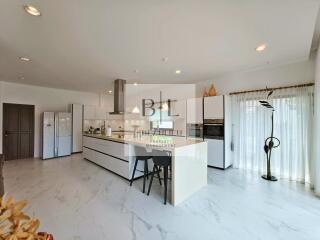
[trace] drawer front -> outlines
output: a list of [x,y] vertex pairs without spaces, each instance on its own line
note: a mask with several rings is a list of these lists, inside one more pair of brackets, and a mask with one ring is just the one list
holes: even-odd
[[127,179],[129,179],[129,163],[107,155],[95,151],[84,147],[83,150],[83,157],[117,174],[126,178]]
[[94,154],[95,152],[89,149],[85,148],[83,148],[83,154],[82,152],[83,158],[88,159],[93,161],[95,158],[95,154]]
[[84,146],[113,156],[124,160],[129,161],[128,154],[128,144],[119,143],[111,141],[94,138],[90,137],[86,137],[84,136],[83,140],[83,144]]
[[224,142],[223,140],[205,139],[205,140],[208,144],[208,165],[211,166],[220,168],[224,168]]

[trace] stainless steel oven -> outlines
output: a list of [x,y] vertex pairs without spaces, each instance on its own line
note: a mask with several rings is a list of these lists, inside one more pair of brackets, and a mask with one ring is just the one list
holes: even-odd
[[223,140],[224,138],[224,123],[223,119],[207,119],[205,120],[204,121],[204,125],[203,134],[204,138],[210,139],[214,139]]
[[188,137],[199,138],[203,138],[203,124],[187,124],[187,135]]

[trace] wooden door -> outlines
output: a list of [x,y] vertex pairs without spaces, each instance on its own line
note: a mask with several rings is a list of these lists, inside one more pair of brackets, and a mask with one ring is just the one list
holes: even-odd
[[11,160],[25,158],[34,157],[34,105],[29,105],[15,104],[3,103],[3,149],[5,160]]

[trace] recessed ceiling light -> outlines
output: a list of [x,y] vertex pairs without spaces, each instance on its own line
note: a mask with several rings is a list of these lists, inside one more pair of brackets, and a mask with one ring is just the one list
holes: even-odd
[[133,85],[136,86],[139,84],[136,82],[135,81]]
[[25,11],[31,15],[36,16],[40,16],[41,14],[41,12],[36,8],[30,5],[24,5],[23,7]]
[[168,62],[168,57],[163,57],[162,60],[164,62]]
[[266,44],[262,44],[258,46],[257,46],[255,50],[258,52],[262,52],[263,51],[267,48],[267,45]]
[[112,90],[109,90],[108,93],[111,94],[112,94]]
[[26,78],[23,76],[19,76],[20,81],[21,80],[24,80]]
[[181,70],[176,70],[175,73],[177,74],[181,74]]
[[28,62],[29,60],[30,62],[30,58],[24,57],[19,57],[20,60]]

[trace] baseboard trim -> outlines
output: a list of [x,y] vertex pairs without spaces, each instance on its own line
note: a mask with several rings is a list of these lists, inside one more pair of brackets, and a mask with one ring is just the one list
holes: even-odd
[[209,168],[211,168],[221,170],[226,170],[224,168],[216,167],[208,165],[206,166]]
[[72,152],[72,154],[78,154],[83,152],[84,151],[80,151],[76,152]]
[[208,165],[207,166],[207,167],[215,169],[224,170],[226,170],[232,167],[232,165],[231,165],[226,168],[221,168]]

